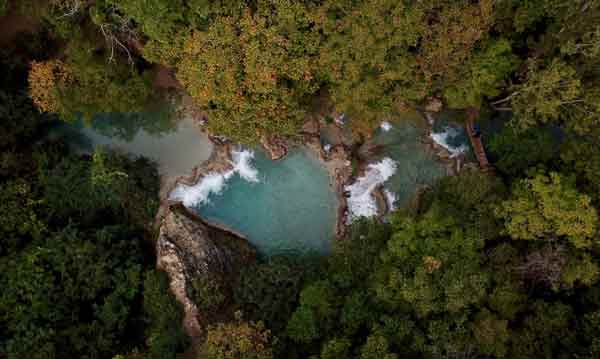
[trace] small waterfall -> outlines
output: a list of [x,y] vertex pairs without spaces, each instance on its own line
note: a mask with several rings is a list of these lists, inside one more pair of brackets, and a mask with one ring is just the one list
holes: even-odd
[[392,128],[392,126],[390,122],[384,121],[380,124],[381,131],[382,129],[385,132],[387,132],[391,130]]
[[398,200],[398,196],[393,192],[386,188],[385,187],[384,192],[384,193],[388,207],[389,212],[393,211],[397,209],[396,201]]
[[234,173],[238,173],[243,179],[249,182],[259,182],[258,175],[258,170],[254,167],[252,162],[254,158],[254,152],[250,150],[243,150],[239,151],[233,150],[232,153],[232,162],[233,168],[229,177],[231,177]]
[[179,183],[169,196],[170,200],[179,200],[187,207],[192,207],[209,203],[209,197],[211,194],[220,195],[225,188],[228,180],[232,178],[236,173],[244,180],[255,183],[259,182],[258,175],[258,170],[253,166],[254,152],[249,150],[232,150],[232,169],[221,173],[217,172],[211,172],[207,174],[195,184],[191,186]]
[[467,145],[462,143],[457,146],[453,143],[456,143],[456,139],[461,135],[461,131],[455,127],[449,126],[445,126],[442,132],[432,132],[430,136],[437,144],[443,147],[451,153],[451,157],[455,157],[462,154],[466,153],[469,149]]
[[385,157],[380,161],[376,163],[368,165],[367,169],[364,176],[358,178],[355,183],[345,187],[345,191],[349,191],[350,195],[348,199],[348,205],[350,212],[349,219],[350,222],[359,217],[371,217],[378,214],[376,201],[372,194],[373,190],[379,185],[387,181],[397,170],[397,163],[389,157]]

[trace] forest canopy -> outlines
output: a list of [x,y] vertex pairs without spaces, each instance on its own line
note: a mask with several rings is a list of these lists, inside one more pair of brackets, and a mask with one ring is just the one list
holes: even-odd
[[[18,36],[0,49],[0,358],[42,358],[173,359],[183,352],[204,359],[307,358],[311,359],[480,358],[600,358],[600,1],[596,0],[105,0],[0,0],[0,15],[28,16],[37,25],[33,34]],[[500,125],[496,132],[482,138],[496,172],[469,170],[441,180],[421,193],[411,206],[394,211],[386,220],[357,220],[330,256],[315,258],[269,257],[243,269],[237,278],[226,283],[194,282],[195,304],[211,314],[204,340],[193,348],[181,325],[182,307],[169,292],[167,275],[155,269],[153,221],[158,207],[159,179],[155,164],[143,158],[134,159],[100,148],[88,155],[73,153],[63,142],[45,137],[50,119],[99,121],[98,113],[121,113],[125,123],[163,95],[154,81],[160,69],[172,74],[179,96],[187,96],[207,117],[208,131],[253,146],[266,136],[294,137],[322,98],[334,114],[347,114],[355,134],[367,136],[383,121],[410,109],[423,110],[436,99],[453,111],[479,110],[481,126]],[[131,127],[106,123],[107,129],[132,137]]]
[[514,111],[514,125],[523,130],[540,123],[563,123],[579,134],[586,134],[599,123],[597,77],[599,49],[598,6],[596,1],[561,2],[547,0],[469,1],[315,0],[202,1],[180,0],[109,0],[93,1],[52,0],[41,15],[54,32],[66,39],[67,47],[46,61],[33,63],[30,78],[30,94],[40,110],[64,115],[137,110],[151,94],[147,64],[170,67],[197,107],[207,112],[209,130],[238,142],[257,143],[262,136],[295,134],[312,110],[313,98],[326,94],[338,113],[345,113],[354,118],[353,125],[359,133],[366,134],[382,119],[423,104],[431,97],[442,98],[450,107],[461,109],[492,103],[494,107]]

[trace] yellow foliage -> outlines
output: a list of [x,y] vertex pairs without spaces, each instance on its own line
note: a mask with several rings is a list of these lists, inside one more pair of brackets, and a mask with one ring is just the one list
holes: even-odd
[[71,76],[66,65],[60,61],[56,60],[52,60],[43,62],[32,61],[28,78],[29,80],[29,94],[35,105],[41,112],[57,113],[61,112],[62,108],[58,92],[58,87],[69,82]]
[[[296,37],[284,35],[283,24],[269,22],[270,13],[253,12],[248,7],[236,15],[218,16],[205,31],[194,30],[182,43],[181,59],[177,65],[177,77],[198,105],[210,112],[208,125],[211,130],[243,143],[257,143],[261,136],[273,133],[292,135],[302,123],[304,112],[299,102],[318,89],[313,73],[310,57],[294,53],[300,49],[308,50],[307,33],[301,33]],[[285,0],[276,4],[283,12],[292,2]],[[307,11],[302,6],[293,10],[301,13]]]
[[474,4],[467,4],[458,0],[455,5],[445,7],[440,13],[435,16],[436,20],[425,34],[420,56],[418,61],[427,79],[431,81],[436,77],[441,77],[447,81],[455,80],[458,75],[458,69],[471,54],[474,46],[489,30],[493,24],[493,16],[494,0],[481,0]]

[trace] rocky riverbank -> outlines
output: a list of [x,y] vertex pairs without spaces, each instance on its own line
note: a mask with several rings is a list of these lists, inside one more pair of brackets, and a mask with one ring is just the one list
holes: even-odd
[[202,278],[213,280],[217,278],[231,278],[236,275],[240,268],[253,262],[256,257],[256,252],[245,238],[234,232],[220,229],[215,227],[189,211],[182,204],[170,204],[164,209],[160,224],[159,236],[156,244],[157,266],[168,274],[170,279],[170,288],[176,298],[182,305],[184,312],[183,326],[187,334],[195,341],[201,341],[204,335],[205,318],[208,313],[201,313],[190,294],[193,281]]
[[[371,157],[379,150],[378,145],[367,142],[357,149],[353,155],[352,147],[357,146],[345,137],[344,121],[327,121],[328,118],[340,118],[336,113],[328,114],[314,115],[307,120],[300,130],[297,136],[291,139],[285,139],[278,137],[263,137],[261,143],[265,151],[272,160],[282,160],[288,153],[290,148],[295,146],[309,149],[321,162],[328,172],[330,177],[330,184],[336,195],[338,203],[335,230],[336,239],[340,239],[345,236],[349,213],[346,187],[354,181],[353,174],[359,178],[365,171]],[[232,160],[231,153],[237,146],[223,138],[211,136],[211,139],[215,146],[210,159],[194,168],[189,175],[168,179],[164,182],[161,198],[165,201],[169,193],[180,183],[190,186],[201,180],[208,173],[223,173],[232,169]],[[425,128],[425,135],[419,137],[419,141],[423,143],[426,151],[444,165],[446,175],[456,175],[465,167],[472,167],[465,154],[452,153],[446,148],[438,143],[429,135],[432,131],[433,119],[433,112],[422,112],[423,119],[422,124]],[[377,212],[381,217],[394,208],[393,203],[389,203],[389,196],[385,191],[383,186],[379,185],[371,192],[378,208]],[[332,143],[323,143],[323,134],[325,130]],[[222,224],[216,227],[223,228]],[[199,121],[200,127],[203,122]]]

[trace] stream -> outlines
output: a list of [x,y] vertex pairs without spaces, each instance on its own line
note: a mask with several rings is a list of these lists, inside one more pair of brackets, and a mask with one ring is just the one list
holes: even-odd
[[[291,148],[289,154],[280,161],[271,161],[262,150],[238,147],[232,154],[231,169],[222,173],[208,172],[194,185],[178,184],[168,197],[179,201],[209,221],[241,233],[265,256],[300,253],[325,254],[330,253],[334,236],[338,203],[328,172],[315,154],[304,148]],[[210,158],[213,146],[207,135],[199,129],[192,119],[182,119],[174,123],[166,121],[164,117],[149,112],[148,114],[126,115],[115,114],[98,116],[91,125],[59,123],[52,127],[48,137],[64,137],[76,151],[89,153],[97,146],[105,146],[133,156],[145,156],[157,162],[161,176],[174,177],[188,174],[195,167]],[[418,115],[391,122],[383,122],[371,141],[379,149],[369,157],[364,171],[347,187],[349,211],[348,223],[361,216],[371,217],[379,214],[372,191],[382,184],[389,208],[396,208],[407,204],[419,187],[432,184],[446,174],[444,165],[435,159],[421,139],[428,134],[422,126],[423,120]],[[466,151],[460,140],[449,141],[458,135],[446,126],[429,135],[451,151]],[[329,140],[326,132],[322,137],[325,150]]]

